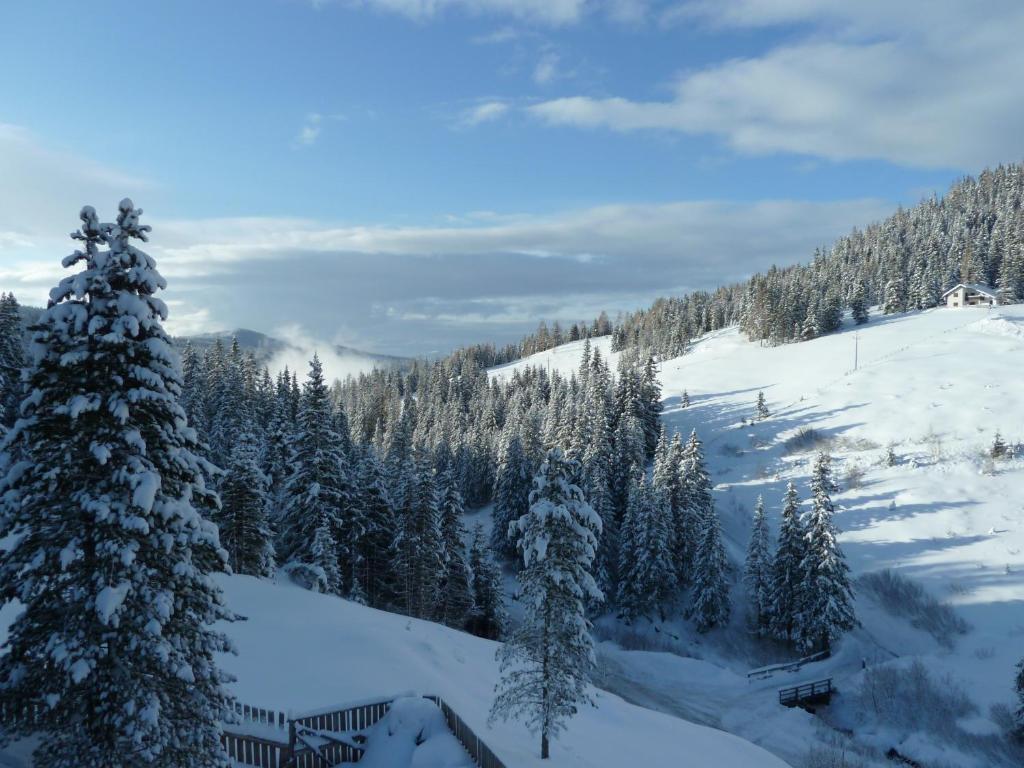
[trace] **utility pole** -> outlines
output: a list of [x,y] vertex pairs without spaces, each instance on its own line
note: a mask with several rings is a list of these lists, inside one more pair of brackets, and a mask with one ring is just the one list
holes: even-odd
[[855,343],[854,371],[857,371],[858,367],[859,338],[859,333],[855,332],[855,337],[854,335]]

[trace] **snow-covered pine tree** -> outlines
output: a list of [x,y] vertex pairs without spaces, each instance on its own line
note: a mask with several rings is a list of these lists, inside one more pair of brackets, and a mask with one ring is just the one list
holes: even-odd
[[894,449],[894,445],[891,441],[887,446],[885,458],[885,465],[891,467],[898,465],[899,461]]
[[785,496],[778,541],[772,569],[772,581],[769,612],[772,632],[779,640],[793,640],[798,616],[803,606],[804,574],[802,566],[807,550],[807,544],[800,511],[800,502],[795,484],[789,481]]
[[275,560],[272,530],[267,516],[269,479],[260,468],[259,442],[251,427],[243,425],[229,456],[229,461],[221,487],[221,510],[216,516],[222,545],[228,553],[232,572],[260,577],[272,576]]
[[465,556],[465,531],[462,521],[464,505],[451,469],[446,469],[439,477],[438,487],[440,530],[443,558],[443,567],[437,612],[438,620],[451,627],[463,628],[473,604],[470,582],[470,575]]
[[770,414],[763,391],[759,391],[758,394],[756,404],[756,414],[757,420],[763,420],[768,418]]
[[279,529],[278,553],[287,570],[306,587],[342,595],[349,572],[340,565],[348,562],[347,542],[337,540],[350,504],[348,468],[333,426],[327,388],[318,356],[314,354],[307,380],[303,385],[299,408],[297,430],[290,444],[289,474],[284,491],[284,507]]
[[855,288],[850,299],[850,307],[852,319],[856,325],[866,324],[869,319],[869,312],[863,283],[859,282]]
[[813,306],[809,306],[808,310],[800,330],[800,338],[805,341],[813,339],[820,335],[817,318]]
[[681,400],[681,407],[685,408],[689,407],[690,403],[690,398],[687,390],[684,390]]
[[3,454],[18,454],[0,484],[0,534],[8,543],[0,558],[0,582],[4,601],[18,600],[25,609],[13,621],[0,664],[0,695],[8,712],[26,706],[38,706],[39,722],[9,724],[8,736],[30,731],[42,734],[34,765],[62,768],[105,768],[128,765],[181,766],[227,766],[219,726],[231,705],[214,655],[232,650],[228,639],[210,625],[232,617],[208,571],[227,566],[215,526],[200,513],[218,506],[205,481],[213,468],[197,455],[198,442],[178,401],[181,389],[181,365],[162,326],[167,306],[154,294],[166,286],[152,259],[131,242],[146,239],[149,228],[138,223],[140,213],[127,198],[120,203],[116,224],[100,223],[93,208],[82,208],[77,250],[62,263],[82,268],[51,291],[49,305],[35,327],[27,391],[21,417],[3,443]]
[[371,445],[365,447],[358,463],[355,506],[362,521],[363,538],[352,542],[356,555],[352,561],[358,564],[355,580],[359,585],[359,591],[372,607],[382,607],[392,600],[395,593],[395,583],[391,560],[395,528],[395,511],[383,481],[380,463]]
[[744,577],[750,608],[751,623],[755,631],[762,636],[768,633],[770,620],[771,560],[769,548],[769,533],[763,499],[759,494],[755,506],[751,533],[746,560]]
[[21,371],[25,366],[23,337],[19,305],[13,293],[0,294],[0,436],[4,429],[11,427],[16,419],[22,393]]
[[1024,739],[1024,658],[1017,665],[1016,685],[1015,685],[1018,702],[1018,707],[1015,712],[1016,736],[1020,739]]
[[906,305],[906,293],[903,280],[897,277],[893,277],[885,284],[885,289],[883,309],[884,314],[892,314],[905,311]]
[[698,631],[702,632],[727,623],[731,612],[731,605],[726,574],[728,563],[721,538],[721,531],[718,516],[712,504],[709,511],[702,517],[699,542],[695,553],[693,569],[693,584],[691,613],[695,620]]
[[816,460],[811,482],[812,508],[804,523],[806,549],[801,566],[804,582],[803,596],[797,621],[799,644],[806,650],[830,651],[833,643],[842,633],[855,627],[857,623],[852,604],[853,598],[848,576],[849,569],[838,542],[831,496],[837,489],[831,478],[831,457],[825,452],[820,452]]
[[677,530],[682,540],[678,544],[677,556],[683,557],[681,578],[684,584],[690,583],[697,551],[703,538],[705,521],[714,514],[711,481],[705,465],[701,442],[694,428],[685,446],[681,446],[678,487],[679,493]]
[[646,475],[638,471],[631,489],[625,517],[622,522],[620,552],[618,605],[623,616],[629,620],[642,616],[652,616],[656,610],[664,621],[666,607],[672,602],[677,586],[677,580],[672,559],[671,509],[666,488],[652,486]]
[[989,453],[992,458],[1002,458],[1006,456],[1008,452],[1008,448],[999,431],[997,430],[992,444]]
[[437,591],[444,564],[435,478],[429,457],[423,451],[419,451],[409,475],[409,485],[398,513],[395,566],[398,579],[400,600],[403,612],[411,616],[428,619],[433,617],[438,597]]
[[473,603],[467,628],[472,634],[489,639],[498,639],[502,637],[507,620],[504,604],[504,596],[500,571],[491,555],[484,536],[482,525],[478,523],[474,528],[470,547],[469,564],[472,576],[471,584]]
[[574,481],[579,472],[575,460],[566,459],[559,448],[550,449],[533,482],[528,513],[512,524],[525,565],[519,576],[525,613],[522,622],[498,653],[502,674],[491,713],[492,718],[522,717],[531,731],[541,733],[541,759],[549,758],[549,741],[564,729],[566,720],[576,713],[578,707],[591,701],[587,688],[595,656],[585,611],[586,602],[604,599],[591,573],[602,523]]
[[530,474],[526,455],[514,424],[507,424],[502,436],[503,444],[500,454],[494,492],[494,525],[491,536],[491,546],[497,553],[510,557],[515,553],[515,541],[508,538],[509,525],[524,515],[528,509],[528,501],[530,489]]

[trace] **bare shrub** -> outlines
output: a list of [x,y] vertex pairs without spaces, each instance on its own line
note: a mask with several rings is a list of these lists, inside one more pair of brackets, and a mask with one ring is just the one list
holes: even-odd
[[843,487],[848,490],[857,489],[862,486],[866,473],[865,468],[858,462],[847,467],[841,479]]
[[829,447],[832,441],[825,435],[816,429],[808,427],[800,427],[795,434],[787,439],[784,444],[785,452],[790,454],[795,453],[802,453],[809,452]]
[[955,636],[966,634],[971,626],[950,606],[935,599],[919,584],[893,571],[886,569],[862,575],[857,582],[858,588],[873,595],[887,612],[895,616],[907,618],[913,626],[929,633],[944,647],[953,648]]
[[908,730],[948,735],[952,722],[976,712],[976,707],[956,681],[948,676],[935,679],[918,659],[907,667],[886,665],[870,668],[866,671],[857,699],[861,716],[865,719]]

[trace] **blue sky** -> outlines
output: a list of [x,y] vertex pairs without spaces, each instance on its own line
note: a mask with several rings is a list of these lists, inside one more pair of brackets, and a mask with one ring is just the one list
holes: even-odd
[[43,0],[4,4],[0,16],[0,175],[0,286],[38,304],[58,276],[63,239],[83,202],[114,212],[118,198],[130,193],[154,224],[153,251],[170,282],[171,327],[179,332],[243,326],[400,353],[433,353],[467,341],[513,339],[541,317],[568,320],[642,305],[661,293],[713,286],[776,262],[807,260],[813,247],[993,163],[1021,160],[1024,110],[1010,73],[1024,71],[1020,42],[1024,11],[1018,2],[947,3],[810,0],[225,0],[81,4]]

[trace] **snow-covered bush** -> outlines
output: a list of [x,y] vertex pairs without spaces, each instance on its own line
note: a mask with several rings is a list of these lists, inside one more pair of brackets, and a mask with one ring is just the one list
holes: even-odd
[[886,569],[862,575],[858,580],[857,584],[860,591],[869,593],[876,598],[881,606],[892,615],[908,619],[913,626],[929,633],[944,647],[953,648],[955,636],[966,634],[971,626],[950,606],[937,600],[918,584],[894,571]]
[[784,447],[787,454],[811,452],[826,449],[830,446],[831,441],[828,436],[813,428],[809,427],[803,427],[798,429],[796,433],[785,441]]
[[951,726],[958,719],[974,713],[977,709],[962,687],[951,677],[933,675],[922,662],[916,660],[908,666],[886,665],[868,668],[856,697],[860,715],[865,721],[883,723],[889,728],[949,734]]

